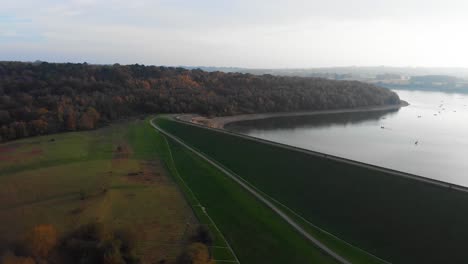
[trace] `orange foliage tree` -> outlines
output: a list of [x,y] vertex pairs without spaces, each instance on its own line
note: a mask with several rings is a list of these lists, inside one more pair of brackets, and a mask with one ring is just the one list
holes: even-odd
[[189,245],[179,258],[177,262],[180,264],[214,264],[215,262],[211,257],[208,247],[205,244],[196,242]]
[[1,263],[4,264],[35,264],[36,262],[30,257],[23,257],[14,255],[12,252],[7,252],[1,259]]
[[57,232],[54,226],[47,224],[43,224],[35,226],[27,235],[25,243],[26,247],[34,257],[46,258],[52,250],[57,244],[58,237]]
[[34,120],[30,122],[31,127],[33,131],[37,134],[43,134],[47,132],[48,124],[47,122],[41,119],[37,119],[39,120]]
[[39,108],[37,111],[37,114],[40,116],[44,115],[48,113],[48,109],[44,107],[41,107],[43,108]]
[[77,120],[75,109],[74,111],[73,107],[69,107],[64,117],[65,121],[65,125],[67,130],[72,131],[76,130],[77,124],[76,118]]
[[93,107],[88,107],[87,111],[83,113],[80,119],[79,124],[79,128],[82,129],[94,129],[99,121],[100,115]]

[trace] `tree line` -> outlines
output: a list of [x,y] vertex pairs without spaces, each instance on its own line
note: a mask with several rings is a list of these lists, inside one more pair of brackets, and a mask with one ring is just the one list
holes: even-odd
[[207,72],[197,69],[190,70],[182,68],[135,65],[92,65],[85,63],[74,64],[70,63],[60,64],[43,62],[37,63],[9,62],[0,62],[0,141],[4,141],[31,136],[67,131],[84,130],[92,129],[115,120],[138,115],[154,113],[197,113],[210,116],[229,115],[252,113],[332,109],[391,104],[398,104],[400,100],[396,94],[387,89],[355,81],[336,81],[319,78],[290,77],[266,75],[257,75],[237,73]]
[[[142,234],[138,234],[135,230],[127,228],[110,228],[99,222],[93,221],[61,234],[57,231],[56,227],[50,224],[40,224],[35,226],[30,230],[26,232],[23,238],[3,248],[0,252],[0,264],[29,264],[52,263],[87,264],[138,264],[143,263],[137,253],[137,246],[141,241]],[[211,250],[213,243],[213,236],[205,226],[200,226],[180,246],[180,255],[174,260],[161,256],[159,263],[192,264],[215,264]]]

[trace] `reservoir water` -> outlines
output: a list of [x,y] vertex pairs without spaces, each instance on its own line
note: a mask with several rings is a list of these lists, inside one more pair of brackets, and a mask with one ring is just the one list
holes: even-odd
[[227,125],[227,129],[255,137],[355,160],[448,182],[468,186],[468,94],[460,94],[436,92],[395,90],[402,100],[406,101],[411,105],[392,111],[376,111],[352,113],[328,114],[297,117],[282,117],[238,122]]

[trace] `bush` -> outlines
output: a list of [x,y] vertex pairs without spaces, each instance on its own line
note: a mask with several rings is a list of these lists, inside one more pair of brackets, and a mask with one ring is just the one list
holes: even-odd
[[97,222],[92,222],[79,227],[64,238],[61,244],[61,254],[66,258],[70,258],[70,261],[77,263],[102,263],[102,254],[100,246],[101,242],[106,239],[106,232],[103,225]]
[[197,229],[194,235],[192,236],[191,241],[191,242],[195,243],[198,242],[204,244],[208,246],[212,246],[213,242],[213,238],[211,233],[209,229],[205,226],[204,225],[200,225]]
[[70,263],[81,263],[79,264],[92,263],[119,264],[135,264],[139,263],[139,260],[133,252],[137,242],[136,234],[128,229],[121,229],[110,233],[101,223],[93,222],[80,227],[63,239],[61,249],[62,256],[68,259]]
[[120,250],[122,253],[124,257],[133,255],[133,252],[137,245],[138,240],[138,236],[136,231],[128,228],[122,228],[114,231],[114,240],[120,241]]
[[97,241],[104,240],[106,236],[110,236],[107,233],[103,224],[99,222],[94,221],[87,224],[83,225],[79,227],[73,232],[69,235],[74,238],[91,241]]
[[124,260],[120,250],[121,246],[121,245],[120,241],[116,240],[108,240],[103,242],[101,246],[102,254],[102,263],[105,264],[125,264],[128,263]]

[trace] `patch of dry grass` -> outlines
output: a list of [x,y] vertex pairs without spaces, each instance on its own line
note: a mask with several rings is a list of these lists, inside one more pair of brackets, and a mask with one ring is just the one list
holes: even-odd
[[153,263],[162,259],[173,260],[181,251],[190,231],[197,223],[188,204],[171,178],[156,153],[148,151],[144,137],[134,137],[134,130],[146,126],[142,121],[111,126],[100,130],[89,132],[69,133],[51,136],[33,138],[0,145],[0,157],[10,157],[0,159],[0,218],[3,222],[0,226],[0,242],[6,244],[21,239],[23,234],[34,226],[45,223],[54,225],[61,234],[96,219],[112,228],[124,227],[134,229],[140,234],[137,252],[145,263]]

